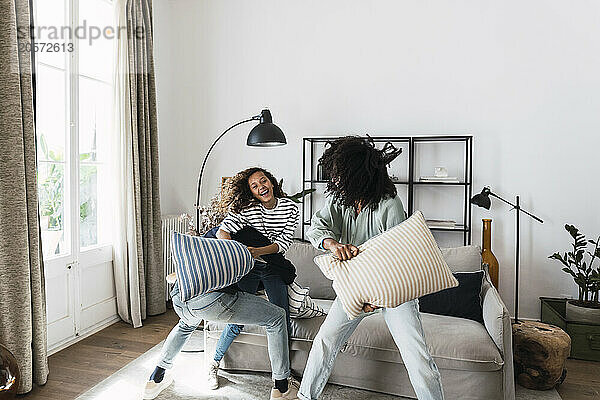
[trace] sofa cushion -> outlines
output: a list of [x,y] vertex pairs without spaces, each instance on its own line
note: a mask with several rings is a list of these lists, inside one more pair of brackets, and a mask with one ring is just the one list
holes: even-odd
[[[451,369],[473,371],[497,371],[503,366],[503,360],[496,346],[482,324],[466,319],[422,313],[421,317],[427,343],[431,353],[440,369]],[[380,312],[377,312],[364,318],[349,339],[347,345],[341,350],[346,354],[367,359],[397,363],[402,363],[402,359],[390,333]],[[311,344],[325,318],[326,317],[292,320],[292,350],[310,351]],[[241,335],[235,341],[262,346],[266,346],[265,330],[259,326],[246,325]],[[226,324],[209,321],[207,325],[208,340],[217,340],[222,330]],[[331,301],[318,301],[323,308],[329,309]]]
[[313,301],[309,294],[309,288],[305,288],[293,281],[288,287],[288,294],[290,317],[295,318],[312,318],[326,315],[326,312]]
[[478,246],[469,245],[471,246],[464,246],[452,248],[442,248],[441,251],[444,258],[452,272],[474,272],[482,269],[481,248]]
[[453,274],[459,283],[458,287],[446,289],[439,292],[424,296],[419,299],[420,311],[433,314],[464,318],[470,319],[478,322],[483,323],[482,304],[481,305],[480,295],[482,288],[482,282],[484,275],[484,270],[473,272],[459,272]]
[[320,270],[313,261],[315,256],[325,253],[317,249],[308,242],[298,240],[294,240],[293,244],[289,248],[286,252],[285,257],[293,263],[296,268],[297,277],[296,282],[302,286],[310,288],[310,296],[314,299],[326,299],[333,300],[335,297],[335,293],[332,287],[332,282],[324,276]]
[[360,251],[357,256],[345,261],[333,258],[330,253],[315,257],[315,262],[326,276],[333,280],[333,287],[346,314],[352,319],[360,316],[364,304],[370,304],[380,307],[396,307],[403,303],[416,298],[459,285],[445,261],[439,248],[420,211],[416,211],[410,218],[383,233],[371,238],[358,247]]

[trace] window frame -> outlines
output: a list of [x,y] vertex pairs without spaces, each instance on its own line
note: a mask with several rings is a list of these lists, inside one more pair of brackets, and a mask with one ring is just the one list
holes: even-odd
[[[80,240],[81,231],[80,210],[80,166],[94,166],[98,169],[103,168],[108,168],[107,160],[95,161],[80,161],[80,91],[79,79],[83,78],[102,83],[114,88],[114,80],[109,82],[87,74],[80,73],[80,41],[86,39],[78,39],[73,36],[63,38],[65,45],[72,44],[73,52],[64,52],[64,63],[62,68],[43,61],[39,57],[35,57],[36,69],[41,66],[63,72],[65,76],[65,117],[66,125],[64,135],[65,152],[63,161],[57,161],[38,159],[38,168],[43,165],[58,164],[63,165],[63,223],[65,251],[59,254],[44,254],[44,261],[52,264],[77,263],[82,253],[112,247],[111,243],[97,241],[94,245],[82,247]],[[64,0],[64,22],[70,26],[73,30],[80,25],[80,0]],[[94,1],[106,3],[116,6],[113,0],[94,0]],[[38,11],[34,4],[34,11],[36,18]],[[46,0],[35,0],[36,3]],[[100,202],[99,195],[96,203]]]

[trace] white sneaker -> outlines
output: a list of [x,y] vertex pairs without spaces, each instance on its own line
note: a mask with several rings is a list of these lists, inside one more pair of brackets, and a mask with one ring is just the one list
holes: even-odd
[[285,393],[281,393],[277,388],[272,388],[270,399],[275,400],[281,399],[282,400],[298,400],[297,394],[300,386],[298,381],[291,377],[288,381],[288,389]]
[[212,360],[208,363],[207,368],[207,387],[212,390],[218,389],[219,385],[218,380],[218,376],[219,362]]
[[148,381],[146,385],[144,390],[143,399],[149,400],[154,399],[166,388],[173,382],[173,377],[170,373],[166,372],[161,382],[157,383],[152,380]]

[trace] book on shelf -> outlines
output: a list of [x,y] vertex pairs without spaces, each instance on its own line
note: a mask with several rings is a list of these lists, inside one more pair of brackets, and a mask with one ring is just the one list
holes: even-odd
[[436,182],[455,183],[459,183],[459,179],[456,177],[447,177],[427,176],[421,176],[420,179],[421,182]]
[[427,219],[426,221],[427,225],[431,228],[446,228],[450,229],[456,227],[456,221],[452,220],[445,220],[431,219]]

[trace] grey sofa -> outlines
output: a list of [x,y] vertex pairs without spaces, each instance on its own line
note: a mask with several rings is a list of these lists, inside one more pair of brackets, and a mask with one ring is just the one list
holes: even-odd
[[[515,398],[514,389],[511,322],[506,308],[486,274],[481,293],[484,324],[465,319],[422,313],[422,321],[428,345],[441,373],[446,399],[511,400]],[[415,398],[401,357],[379,312],[364,319],[339,354],[329,382],[336,384]],[[254,326],[246,326],[227,352],[221,364],[224,370],[270,371],[264,329]],[[313,262],[314,256],[320,253],[308,243],[296,241],[285,255],[296,265],[299,284],[310,287],[310,296],[327,310],[335,296],[330,281],[326,279]],[[312,343],[325,317],[308,319],[293,319],[290,352],[293,373],[298,376],[302,375]],[[446,260],[454,272],[476,271],[482,268],[479,246],[468,246],[442,250]],[[224,327],[221,323],[205,321],[205,348],[208,354],[214,354],[216,343]]]

